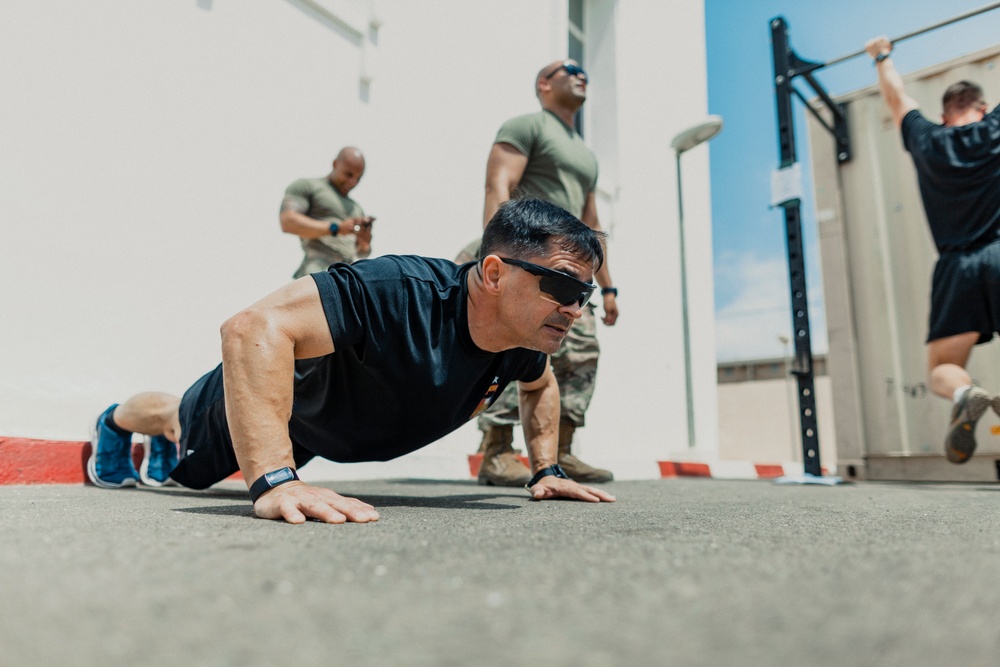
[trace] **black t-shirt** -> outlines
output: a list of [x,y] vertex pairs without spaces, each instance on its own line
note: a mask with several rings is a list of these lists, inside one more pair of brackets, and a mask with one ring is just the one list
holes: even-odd
[[508,383],[518,380],[530,382],[540,378],[545,366],[546,354],[521,348],[495,353],[483,351],[474,344],[469,331],[467,274],[474,263],[459,266],[447,260],[408,256],[386,256],[349,265],[335,263],[327,272],[311,274],[318,287],[336,351],[331,355],[296,362],[294,402],[289,428],[292,441],[325,458],[341,462],[388,460],[418,449],[448,434],[490,405]]
[[918,176],[918,183],[933,238],[939,252],[973,249],[987,244],[1000,237],[1000,105],[980,122],[960,127],[948,127],[930,122],[916,109],[907,113],[902,122],[901,129],[905,148],[911,154]]

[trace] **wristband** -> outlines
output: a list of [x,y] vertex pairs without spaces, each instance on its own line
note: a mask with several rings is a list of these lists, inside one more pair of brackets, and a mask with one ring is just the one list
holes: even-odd
[[618,295],[618,289],[615,287],[602,287],[601,290],[601,295],[604,296],[608,294],[613,294],[616,298]]
[[889,58],[891,54],[891,51],[887,52],[881,52],[875,56],[874,61],[875,64],[881,63],[883,61]]
[[568,475],[565,472],[558,464],[554,464],[538,471],[525,486],[526,489],[529,489],[544,477],[549,476],[555,476],[558,478],[569,479]]
[[250,498],[253,504],[258,500],[260,496],[271,489],[288,482],[300,480],[295,470],[289,467],[284,467],[279,469],[266,473],[259,478],[250,486],[249,491]]
[[329,226],[330,234],[333,236],[337,236],[339,233],[340,225],[336,222],[332,222]]

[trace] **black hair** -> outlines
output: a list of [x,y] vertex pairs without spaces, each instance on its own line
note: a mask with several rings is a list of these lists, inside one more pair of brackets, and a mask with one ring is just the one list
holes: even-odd
[[483,235],[480,257],[494,254],[513,259],[529,260],[534,257],[548,257],[554,245],[599,268],[604,262],[604,234],[591,229],[576,217],[558,206],[537,198],[529,197],[510,200],[501,205],[486,227]]
[[950,111],[961,112],[971,107],[978,106],[984,104],[984,97],[982,88],[977,84],[964,80],[962,80],[948,87],[945,92],[942,99],[942,107],[945,114]]

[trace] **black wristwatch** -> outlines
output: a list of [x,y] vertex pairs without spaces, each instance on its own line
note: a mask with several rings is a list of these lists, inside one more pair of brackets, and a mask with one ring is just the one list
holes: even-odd
[[555,476],[558,478],[569,479],[568,475],[565,472],[558,464],[553,464],[538,471],[525,486],[526,489],[529,489],[546,476]]
[[329,231],[332,236],[337,236],[339,233],[340,225],[336,222],[332,222],[329,226]]
[[300,480],[295,470],[289,467],[284,467],[279,469],[266,473],[252,483],[249,489],[249,494],[253,504],[267,491],[282,484],[293,481]]
[[601,290],[601,295],[604,296],[608,294],[613,294],[616,298],[618,295],[618,289],[615,287],[602,287]]

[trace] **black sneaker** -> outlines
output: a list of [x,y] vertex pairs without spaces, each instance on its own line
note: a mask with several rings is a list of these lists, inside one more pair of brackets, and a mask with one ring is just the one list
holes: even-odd
[[961,464],[969,460],[976,449],[975,428],[978,420],[992,403],[993,397],[980,387],[971,387],[952,408],[950,427],[945,442],[945,451],[947,459],[952,463]]

